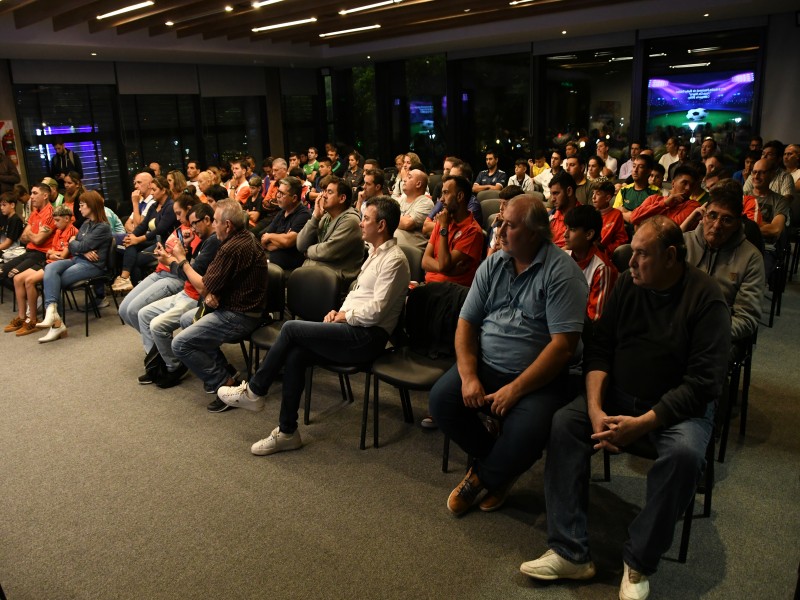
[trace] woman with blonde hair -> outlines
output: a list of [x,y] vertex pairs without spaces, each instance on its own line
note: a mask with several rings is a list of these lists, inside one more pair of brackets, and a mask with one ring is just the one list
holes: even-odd
[[167,180],[169,184],[170,194],[174,200],[181,194],[185,192],[187,188],[187,182],[183,173],[178,170],[172,170],[167,175]]
[[60,316],[61,289],[79,281],[102,275],[107,269],[108,246],[112,238],[111,228],[105,213],[103,197],[97,191],[85,191],[79,198],[79,209],[85,220],[77,234],[67,245],[72,259],[57,260],[46,265],[43,279],[44,303],[46,308],[45,319],[36,325],[37,329],[50,328],[47,334],[39,339],[40,343],[51,342],[67,335],[67,329]]

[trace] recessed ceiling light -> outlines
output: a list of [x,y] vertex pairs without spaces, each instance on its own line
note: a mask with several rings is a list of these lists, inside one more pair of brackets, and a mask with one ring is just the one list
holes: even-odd
[[369,30],[378,29],[382,26],[377,24],[368,26],[349,29],[319,34],[319,38],[324,38],[351,34]]
[[566,35],[567,33],[567,31],[566,30],[562,30],[562,35]]
[[171,27],[175,24],[174,23],[173,21],[168,21],[164,23],[166,24],[164,25]]
[[225,11],[227,12],[231,12],[235,9],[230,5],[226,5],[225,7]]
[[255,33],[288,27],[310,23],[318,21],[316,17],[311,17],[311,18],[299,20],[266,26],[254,28],[250,30]]
[[152,6],[155,3],[151,0],[147,0],[149,1],[142,2],[132,5],[113,11],[95,17],[99,20],[136,10],[146,7]]
[[707,17],[711,16],[710,15],[709,13],[706,13],[702,16]]
[[346,9],[340,10],[338,14],[343,16],[349,14],[373,9],[399,3],[403,0],[384,0],[379,2],[350,9]]
[[372,58],[370,57],[372,56],[368,55],[366,57],[368,60]]
[[91,55],[92,56],[97,56],[97,53],[96,52],[92,52]]

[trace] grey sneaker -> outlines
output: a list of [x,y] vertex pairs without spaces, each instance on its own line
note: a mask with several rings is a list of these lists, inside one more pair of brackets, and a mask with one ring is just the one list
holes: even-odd
[[217,397],[229,406],[243,408],[250,411],[257,412],[263,410],[266,398],[266,396],[260,396],[255,394],[249,389],[246,381],[243,382],[237,386],[221,386],[217,392]]
[[263,456],[273,454],[279,452],[299,449],[302,445],[302,441],[298,430],[291,434],[281,433],[279,427],[276,427],[267,438],[258,441],[251,446],[251,451],[253,455]]
[[531,577],[542,580],[571,579],[580,580],[592,578],[596,572],[593,562],[589,562],[580,564],[573,563],[560,556],[554,550],[550,549],[537,559],[523,563],[519,569],[522,573]]
[[624,562],[624,570],[619,593],[620,600],[646,600],[649,595],[649,582],[647,576],[631,568]]

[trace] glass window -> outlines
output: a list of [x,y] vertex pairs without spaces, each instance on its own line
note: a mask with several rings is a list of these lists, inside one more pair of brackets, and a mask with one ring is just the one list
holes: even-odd
[[114,108],[116,104],[116,96],[113,86],[65,85],[18,85],[14,87],[16,99],[16,108],[20,123],[21,146],[25,149],[25,163],[29,185],[38,182],[50,174],[50,164],[55,151],[53,144],[58,138],[63,140],[68,150],[79,156],[84,171],[82,183],[88,189],[98,189],[111,206],[115,206],[122,193],[116,136]]
[[405,115],[394,114],[398,111],[406,108],[398,98],[393,104],[393,119],[397,126],[392,129],[403,137],[397,140],[397,150],[402,152],[407,148],[417,154],[428,170],[437,167],[446,151],[447,109],[446,82],[446,58],[444,54],[439,54],[405,60],[405,76],[408,118],[408,131],[402,132],[399,126],[405,122]]
[[365,158],[378,157],[377,119],[375,87],[375,70],[373,65],[352,68],[353,94],[353,143],[356,150]]
[[631,115],[631,96],[633,68],[633,47],[586,51],[546,56],[546,92],[544,96],[545,126],[544,136],[538,141],[542,149],[556,147],[563,149],[569,141],[577,142],[587,158],[596,154],[596,143],[603,138],[609,143],[609,155],[617,159],[618,167],[629,158],[623,152],[627,145]]
[[496,150],[500,156],[500,167],[508,173],[513,171],[513,159],[531,156],[530,137],[530,55],[526,53],[513,54],[460,60],[457,67],[460,71],[460,134],[470,153],[466,156],[476,173],[484,168],[486,150]]
[[203,166],[217,165],[250,155],[254,157],[258,165],[263,158],[263,146],[261,141],[263,100],[258,97],[221,97],[217,98],[203,98],[202,103],[202,112],[203,140],[205,151]]
[[664,144],[670,136],[691,143],[693,156],[699,159],[699,148],[704,138],[710,137],[715,140],[724,163],[734,170],[738,169],[738,162],[746,150],[753,132],[753,116],[757,108],[756,86],[759,79],[759,42],[761,34],[759,30],[741,30],[676,37],[646,41],[647,59],[644,79],[647,90],[644,97],[647,143],[654,149],[657,159],[665,152]]

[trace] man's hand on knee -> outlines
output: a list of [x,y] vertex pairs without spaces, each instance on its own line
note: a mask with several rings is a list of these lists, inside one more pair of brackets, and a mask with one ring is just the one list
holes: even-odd
[[486,398],[485,391],[480,381],[477,377],[471,377],[462,381],[462,395],[465,406],[472,408],[478,408],[482,406],[486,403],[485,396]]

